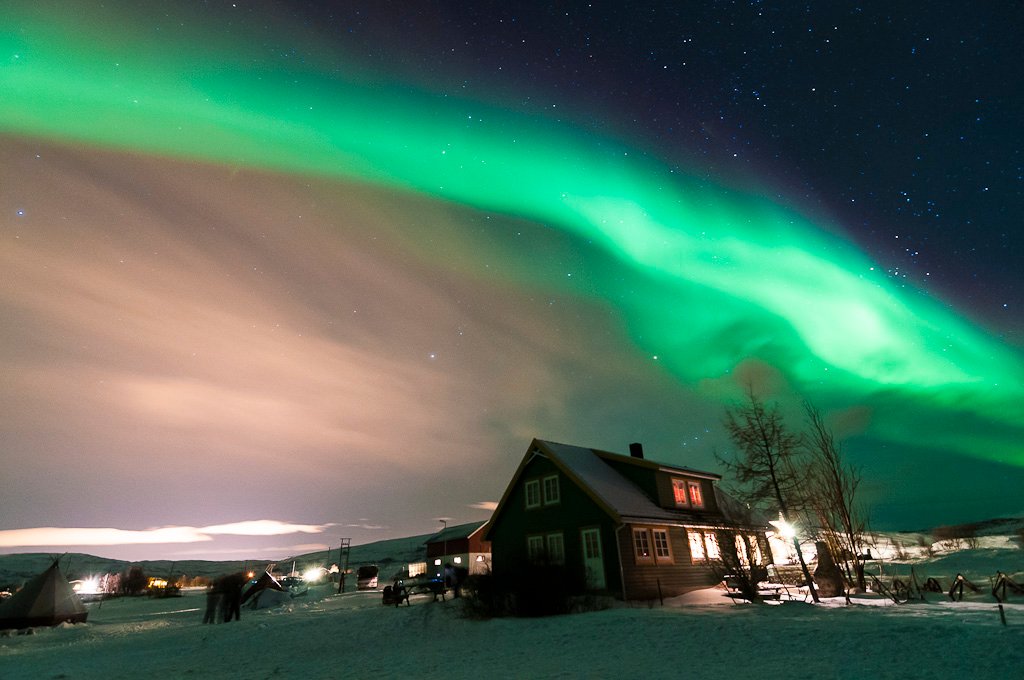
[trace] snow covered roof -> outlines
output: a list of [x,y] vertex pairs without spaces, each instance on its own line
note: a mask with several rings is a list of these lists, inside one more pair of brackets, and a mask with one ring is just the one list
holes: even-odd
[[[708,522],[719,523],[718,518],[686,510],[664,508],[656,504],[649,496],[606,461],[611,460],[652,468],[658,470],[715,479],[720,477],[714,474],[677,466],[669,466],[649,461],[583,447],[536,439],[531,449],[547,456],[612,516],[622,522],[653,521],[705,526]],[[728,522],[744,523],[740,518],[724,515]],[[716,489],[716,498],[722,493]]]
[[484,520],[452,526],[448,526],[427,539],[424,544],[436,543],[444,541],[451,541],[468,538],[481,529],[486,522]]
[[592,449],[552,442],[536,440],[537,444],[571,477],[612,515],[627,521],[634,519],[656,519],[666,521],[677,521],[681,518],[678,513],[671,512],[658,506],[638,488],[598,456]]

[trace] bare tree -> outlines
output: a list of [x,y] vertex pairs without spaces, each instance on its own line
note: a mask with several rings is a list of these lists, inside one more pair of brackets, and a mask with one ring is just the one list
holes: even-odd
[[[751,387],[748,391],[746,403],[727,409],[724,424],[737,450],[732,458],[719,457],[720,463],[727,469],[738,485],[734,492],[740,500],[754,506],[771,506],[777,509],[782,519],[790,525],[805,505],[804,486],[806,474],[804,465],[798,459],[801,453],[800,438],[786,428],[777,406],[768,407],[756,396]],[[799,538],[794,535],[792,540],[806,582],[814,602],[818,602],[819,598],[801,549]]]
[[[761,581],[765,580],[767,573],[766,568],[753,559],[755,551],[749,547],[749,540],[737,531],[729,530],[721,530],[716,533],[720,549],[719,558],[710,561],[711,570],[719,580],[724,581],[729,589],[734,589],[744,598],[752,602],[759,602],[763,600],[759,587]],[[741,541],[744,551],[751,555],[751,559],[743,559],[740,552]],[[731,550],[732,545],[737,549]]]
[[847,582],[855,585],[863,592],[866,586],[865,582],[862,543],[866,522],[866,513],[858,500],[857,493],[861,480],[860,471],[843,461],[840,446],[827,426],[819,410],[806,401],[804,405],[808,428],[803,443],[808,456],[810,473],[808,478],[807,497],[810,511],[815,515],[820,527],[821,536],[834,557],[843,564]]

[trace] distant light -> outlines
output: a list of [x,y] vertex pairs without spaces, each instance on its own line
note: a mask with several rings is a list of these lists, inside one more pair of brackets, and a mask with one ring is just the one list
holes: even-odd
[[456,564],[461,564],[462,562],[462,560],[461,556],[456,556],[453,558],[453,562]]
[[319,566],[308,569],[303,573],[302,578],[308,582],[313,582],[321,579],[326,572],[324,568]]
[[99,576],[92,576],[73,585],[73,590],[80,595],[97,594],[102,592]]
[[441,564],[441,560],[442,559],[438,558],[434,560],[434,565],[436,566],[440,566]]

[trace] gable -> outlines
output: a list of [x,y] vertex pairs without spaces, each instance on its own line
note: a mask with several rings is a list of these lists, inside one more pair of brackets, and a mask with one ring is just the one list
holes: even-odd
[[[721,476],[679,466],[667,466],[641,458],[634,458],[588,448],[534,439],[507,487],[487,529],[486,539],[491,541],[493,529],[503,521],[503,514],[514,508],[518,511],[526,508],[524,486],[526,482],[556,472],[576,487],[598,508],[616,523],[637,522],[654,522],[671,524],[736,522],[736,518],[723,514],[719,505],[720,494],[715,482]],[[699,485],[703,507],[679,506],[674,501],[672,478],[691,481]]]
[[601,499],[595,496],[586,484],[582,483],[578,476],[572,473],[558,457],[540,440],[534,439],[520,463],[505,491],[487,526],[483,537],[484,541],[491,541],[495,532],[505,519],[505,514],[526,512],[525,486],[528,482],[539,481],[550,475],[558,475],[560,483],[571,485],[577,489],[580,495],[587,498],[602,512],[616,518],[613,510]]

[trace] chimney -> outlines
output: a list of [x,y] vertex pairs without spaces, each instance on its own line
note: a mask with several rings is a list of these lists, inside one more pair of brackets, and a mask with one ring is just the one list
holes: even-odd
[[629,444],[630,456],[634,458],[640,459],[644,459],[643,448],[642,443],[635,442]]

